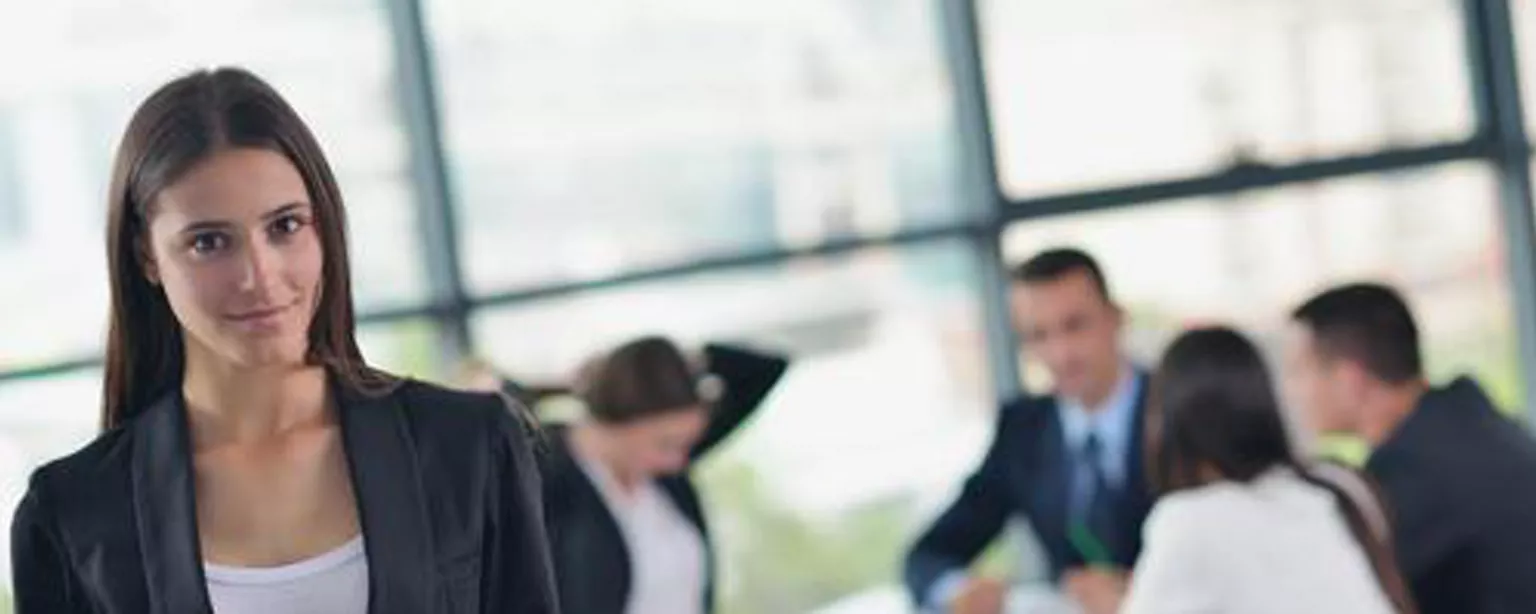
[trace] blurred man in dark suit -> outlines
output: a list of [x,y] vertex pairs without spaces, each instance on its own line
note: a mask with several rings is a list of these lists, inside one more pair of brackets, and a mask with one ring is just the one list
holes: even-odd
[[914,545],[905,562],[905,582],[915,601],[927,611],[961,614],[998,614],[1007,591],[1004,581],[971,575],[966,569],[1012,518],[1025,519],[1033,526],[1047,556],[1052,578],[1091,614],[1112,610],[1125,588],[1127,571],[1140,552],[1140,529],[1151,503],[1142,468],[1141,428],[1147,376],[1127,361],[1120,346],[1123,316],[1096,261],[1082,251],[1065,249],[1043,252],[1012,271],[1011,303],[1016,328],[1029,352],[1041,359],[1055,382],[1052,394],[1017,398],[1000,408],[995,438],[980,467],[966,482],[960,495]]
[[1475,382],[1463,377],[1442,388],[1430,387],[1423,372],[1417,327],[1405,302],[1392,288],[1374,284],[1355,284],[1328,290],[1295,309],[1287,360],[1288,390],[1316,431],[1354,433],[1374,448],[1365,468],[1380,484],[1395,515],[1394,538],[1397,557],[1422,614],[1508,614],[1536,612],[1536,445],[1522,428],[1500,414]]

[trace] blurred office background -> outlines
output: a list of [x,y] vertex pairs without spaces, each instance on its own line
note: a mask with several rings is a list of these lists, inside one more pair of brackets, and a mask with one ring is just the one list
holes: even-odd
[[[1536,362],[1536,269],[1529,134],[1536,129],[1536,0],[72,0],[45,2],[0,1],[0,510],[6,522],[33,466],[83,444],[95,433],[105,312],[104,195],[111,153],[133,107],[157,85],[195,66],[243,64],[274,82],[313,126],[337,170],[349,207],[363,345],[376,364],[432,381],[452,378],[457,360],[476,354],[523,378],[560,378],[591,353],[637,333],[664,332],[686,341],[741,340],[792,352],[795,367],[755,422],[704,468],[703,488],[722,548],[722,614],[903,612],[896,584],[901,551],[984,451],[998,398],[1048,385],[1007,332],[1002,268],[1044,247],[1067,242],[1098,254],[1130,313],[1137,357],[1150,360],[1173,331],[1194,321],[1229,320],[1273,341],[1289,307],[1326,283],[1369,277],[1400,283],[1421,315],[1434,374],[1477,373],[1514,415],[1536,407],[1526,377]],[[10,572],[0,560],[0,613]]]

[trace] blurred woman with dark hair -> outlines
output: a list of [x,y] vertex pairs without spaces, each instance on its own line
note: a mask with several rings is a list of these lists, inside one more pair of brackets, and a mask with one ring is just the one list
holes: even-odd
[[662,337],[647,337],[628,342],[583,368],[573,389],[587,406],[586,416],[572,425],[551,427],[544,493],[560,598],[566,614],[705,614],[713,611],[714,557],[699,495],[690,478],[690,467],[743,424],[764,400],[787,368],[785,359],[725,345],[706,345],[701,361],[690,361],[676,344]]
[[1153,381],[1146,431],[1149,479],[1162,495],[1144,527],[1144,552],[1135,569],[1122,614],[1275,613],[1405,614],[1414,611],[1389,549],[1387,517],[1372,487],[1354,472],[1333,465],[1306,467],[1294,454],[1267,368],[1256,348],[1243,336],[1227,328],[1205,328],[1184,333],[1166,352]]

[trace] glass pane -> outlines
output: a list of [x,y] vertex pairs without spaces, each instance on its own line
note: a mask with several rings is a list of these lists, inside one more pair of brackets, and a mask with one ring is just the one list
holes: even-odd
[[[75,451],[93,438],[98,432],[101,392],[101,373],[97,369],[53,377],[0,383],[0,517],[8,528],[11,516],[25,491],[32,470],[39,465]],[[12,576],[10,572],[10,532],[0,530],[0,551],[7,553],[0,557],[0,612],[8,612],[8,594]]]
[[1455,139],[1469,135],[1473,127],[1458,0],[1083,0],[984,0],[984,49],[1000,179],[1005,191],[1015,197],[1211,172],[1239,160],[1277,163]]
[[219,64],[245,65],[271,81],[304,116],[325,148],[349,202],[354,254],[355,287],[364,308],[396,303],[423,295],[406,166],[406,143],[393,105],[392,54],[381,4],[357,2],[221,2],[129,0],[109,3],[57,2],[25,4],[25,18],[0,18],[0,58],[44,58],[48,60],[0,62],[0,270],[0,296],[29,298],[0,302],[0,368],[87,354],[100,348],[107,296],[103,241],[105,194],[112,155],[133,108],[159,84],[195,67]]
[[[1130,314],[1134,354],[1153,361],[1165,342],[1186,325],[1214,320],[1239,325],[1273,348],[1284,329],[1290,310],[1325,286],[1366,279],[1388,281],[1404,291],[1420,323],[1428,368],[1436,381],[1461,372],[1475,373],[1504,407],[1519,407],[1522,379],[1499,226],[1496,187],[1490,170],[1467,162],[1428,170],[1341,180],[1014,225],[1005,232],[1005,252],[1011,260],[1021,260],[1050,245],[1070,244],[1085,247],[1101,259],[1118,297]],[[1026,379],[1040,384],[1033,366],[1026,368]]]
[[1513,24],[1517,40],[1517,56],[1522,70],[1520,76],[1523,92],[1523,100],[1528,136],[1532,141],[1536,141],[1536,0],[1512,0]]
[[883,233],[953,220],[962,213],[956,197],[956,154],[949,87],[940,50],[936,5],[930,0],[794,0],[746,5],[708,0],[513,2],[426,1],[441,81],[449,162],[459,200],[464,264],[473,290],[484,293],[549,281],[598,277],[629,269],[684,262],[708,255],[817,243],[832,238]]
[[410,319],[386,322],[364,323],[358,327],[358,341],[365,358],[371,365],[397,375],[429,380],[438,380],[445,374],[439,352],[439,329],[433,321],[426,319]]
[[986,365],[974,259],[965,245],[947,242],[908,249],[874,249],[839,258],[790,262],[751,269],[704,274],[489,311],[474,319],[477,339],[495,365],[523,378],[561,381],[582,359],[635,335],[660,332],[692,345],[708,340],[743,341],[788,352],[793,358],[791,370],[753,421],[703,467],[700,482],[722,552],[722,611],[743,614],[815,611],[839,600],[896,598],[900,556],[933,506],[943,499],[983,453],[994,409]]

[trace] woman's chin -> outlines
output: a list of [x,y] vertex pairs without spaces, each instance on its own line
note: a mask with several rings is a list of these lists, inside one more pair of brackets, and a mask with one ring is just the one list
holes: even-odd
[[234,363],[242,367],[253,369],[294,368],[306,365],[307,344],[302,341],[286,339],[268,338],[266,339],[253,339],[232,348],[228,354]]

